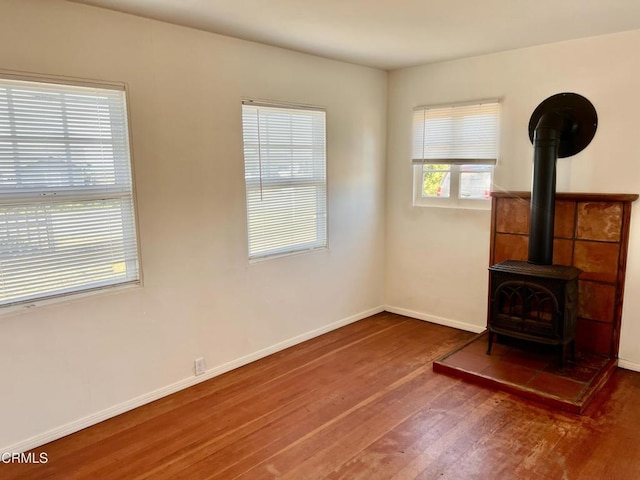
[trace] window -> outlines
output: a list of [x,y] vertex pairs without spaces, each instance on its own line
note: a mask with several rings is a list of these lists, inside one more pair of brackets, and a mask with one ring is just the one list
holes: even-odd
[[242,110],[246,193],[248,224],[249,259],[253,259],[327,247],[326,184],[325,111],[313,108],[294,108],[261,104],[245,100]]
[[493,101],[479,103],[438,107],[419,107],[414,109],[413,126],[414,205],[422,205],[477,208],[489,208],[493,169],[497,160],[498,146],[498,126],[499,104]]
[[0,307],[120,285],[139,283],[139,278],[125,94],[122,88],[109,87],[101,88],[0,78]]

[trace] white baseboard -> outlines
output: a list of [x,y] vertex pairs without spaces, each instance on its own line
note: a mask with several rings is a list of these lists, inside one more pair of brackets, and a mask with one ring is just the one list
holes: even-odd
[[[476,333],[480,333],[484,331],[486,327],[481,327],[476,325],[449,319],[426,314],[398,307],[387,305],[385,305],[384,310],[389,312],[398,314],[425,321]],[[618,358],[618,367],[636,372],[640,372],[640,363],[639,363]]]
[[633,371],[640,372],[640,363],[638,363],[618,358],[618,367]]
[[484,331],[486,327],[459,321],[436,316],[389,305],[385,305],[384,309],[389,312],[410,317],[428,322],[450,327],[475,333],[480,333]]
[[383,306],[378,306],[297,336],[229,362],[209,369],[202,375],[189,377],[174,383],[113,406],[107,409],[95,413],[6,447],[0,448],[0,452],[13,452],[20,453],[40,446],[106,420],[207,380],[277,352],[328,332],[386,310]]

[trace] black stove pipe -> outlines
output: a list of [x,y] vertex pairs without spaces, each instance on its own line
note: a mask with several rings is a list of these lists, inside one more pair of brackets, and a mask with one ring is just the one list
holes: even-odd
[[528,263],[540,265],[551,265],[553,261],[553,249],[556,181],[556,158],[565,158],[576,154],[586,148],[594,137],[597,127],[597,113],[590,101],[581,95],[566,92],[554,95],[546,99],[534,110],[529,123],[529,136],[534,146],[534,166],[531,201]]
[[540,265],[551,265],[553,260],[553,249],[555,206],[556,180],[556,163],[558,156],[558,151],[563,133],[569,133],[575,128],[575,124],[570,117],[551,111],[541,116],[535,129],[533,142],[534,150],[534,164],[531,200],[528,263]]

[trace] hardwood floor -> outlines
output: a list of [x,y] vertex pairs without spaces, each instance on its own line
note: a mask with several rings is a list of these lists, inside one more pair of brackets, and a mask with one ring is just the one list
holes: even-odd
[[93,480],[128,479],[348,479],[636,479],[640,478],[640,374],[618,370],[582,416],[555,411],[516,397],[432,372],[432,361],[471,338],[472,334],[391,314],[383,313],[327,334],[34,450],[48,453],[48,463],[36,465],[0,464],[0,479],[89,479]]

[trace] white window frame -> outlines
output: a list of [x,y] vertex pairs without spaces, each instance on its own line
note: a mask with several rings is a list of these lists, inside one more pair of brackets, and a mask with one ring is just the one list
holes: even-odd
[[[326,109],[318,107],[244,99],[242,105],[243,152],[245,169],[248,259],[252,262],[324,249],[328,247],[327,219]],[[287,128],[277,127],[277,141],[270,141],[268,132],[274,132],[267,125],[271,117],[277,123],[276,115],[288,116],[289,112],[298,116],[307,114],[313,125],[311,131],[301,130],[286,132]],[[264,211],[276,212],[275,215],[289,215],[288,222],[282,223],[266,221],[259,214],[264,205]],[[273,165],[281,165],[289,161],[290,169],[283,178],[270,172]],[[277,149],[288,158],[280,158]],[[307,212],[300,215],[298,209]],[[296,169],[303,173],[295,174]]]
[[[8,312],[20,307],[44,304],[75,296],[84,296],[102,291],[140,285],[141,274],[126,91],[124,84],[107,83],[0,72],[4,97],[0,98],[0,164],[3,174],[0,178],[0,234],[6,239],[0,246],[0,272],[17,272],[0,285],[0,312]],[[39,102],[38,97],[47,99],[53,111],[40,107],[32,115],[27,112],[26,102]],[[21,106],[15,103],[20,92],[27,92]],[[92,98],[96,107],[85,107],[80,103]]]
[[[490,166],[491,182],[491,190],[493,190],[493,173],[498,157],[500,101],[496,99],[489,99],[462,103],[415,107],[413,113],[413,152],[412,156],[413,180],[413,205],[433,207],[488,210],[491,205],[490,198],[465,198],[460,196],[460,183],[464,165],[481,165]],[[438,152],[428,153],[425,129],[427,116],[432,110],[445,117],[450,111],[453,119],[455,115],[455,110],[459,107],[479,108],[481,112],[484,106],[488,107],[489,111],[495,110],[496,120],[493,146],[475,151],[471,148],[466,148],[462,143],[458,144],[453,143],[464,139],[463,136],[452,135],[453,144],[448,148]],[[426,165],[444,165],[450,165],[449,182],[449,197],[429,196],[423,196],[423,177]]]

